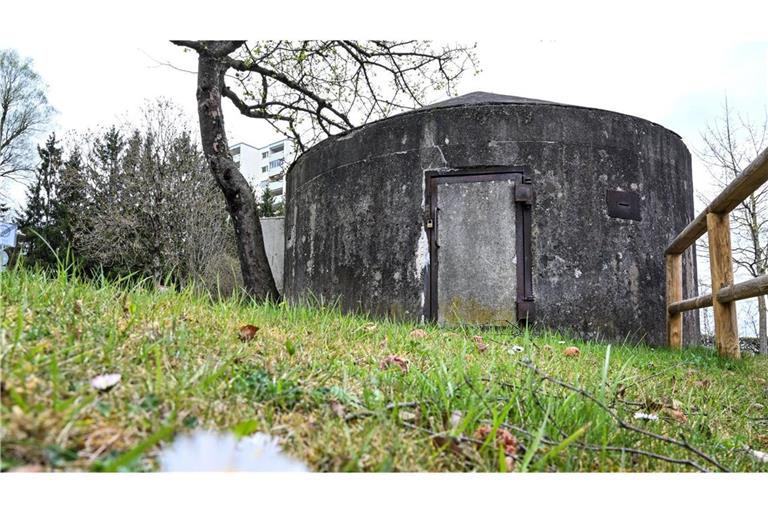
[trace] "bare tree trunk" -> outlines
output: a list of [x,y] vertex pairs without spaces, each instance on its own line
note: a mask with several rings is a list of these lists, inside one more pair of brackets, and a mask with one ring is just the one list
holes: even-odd
[[265,250],[260,222],[257,211],[256,202],[246,180],[240,172],[229,152],[222,109],[222,96],[223,78],[226,68],[219,57],[230,52],[222,43],[217,43],[223,46],[208,54],[199,52],[197,98],[200,127],[203,150],[213,175],[224,195],[229,213],[235,229],[238,253],[246,292],[253,298],[261,300],[278,299],[279,295],[269,265]]
[[762,295],[757,297],[758,303],[759,339],[759,352],[764,355],[768,355],[768,343],[767,320],[765,296]]

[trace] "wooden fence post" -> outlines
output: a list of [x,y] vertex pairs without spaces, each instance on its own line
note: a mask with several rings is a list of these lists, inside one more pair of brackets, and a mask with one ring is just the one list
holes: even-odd
[[[666,259],[666,303],[667,307],[671,304],[682,300],[682,254],[667,254]],[[675,349],[682,349],[682,337],[683,315],[682,311],[671,315],[667,309],[667,343],[670,348]]]
[[719,355],[737,359],[740,358],[740,351],[735,301],[723,302],[717,301],[717,295],[722,287],[733,285],[732,255],[729,214],[707,213],[707,225],[712,287],[713,307],[715,330],[715,344]]

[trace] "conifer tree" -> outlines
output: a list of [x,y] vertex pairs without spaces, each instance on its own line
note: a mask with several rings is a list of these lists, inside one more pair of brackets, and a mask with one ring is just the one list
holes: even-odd
[[260,202],[258,206],[259,216],[263,218],[266,217],[271,217],[276,215],[275,204],[274,197],[266,185],[262,194]]
[[45,266],[55,266],[57,259],[57,254],[68,245],[62,224],[63,210],[60,200],[61,173],[62,163],[62,151],[54,133],[50,135],[43,147],[38,147],[38,152],[41,162],[35,170],[32,182],[27,191],[27,199],[26,206],[17,220],[20,227],[27,234],[24,250],[27,261]]

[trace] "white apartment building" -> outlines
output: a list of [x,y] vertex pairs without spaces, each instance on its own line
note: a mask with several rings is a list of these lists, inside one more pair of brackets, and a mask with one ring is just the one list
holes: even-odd
[[260,199],[264,189],[268,187],[275,199],[276,205],[283,202],[285,187],[285,172],[292,161],[294,157],[293,145],[289,139],[281,139],[265,146],[258,148],[245,143],[238,143],[231,146],[230,151],[241,172],[257,193],[257,199]]

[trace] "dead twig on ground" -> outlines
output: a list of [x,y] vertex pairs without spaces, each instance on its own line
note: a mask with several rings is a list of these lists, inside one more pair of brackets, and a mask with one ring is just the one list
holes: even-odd
[[[618,446],[602,446],[576,441],[573,446],[592,451],[611,451],[643,456],[654,459],[674,464],[689,466],[701,472],[709,472],[707,469],[694,461],[687,459],[681,459],[670,457],[651,451],[628,447]],[[569,435],[555,419],[546,410],[538,399],[538,395],[534,394],[534,404],[547,415],[548,419],[558,430],[565,440]],[[524,435],[531,439],[535,437],[533,433],[521,427],[506,422],[499,425],[507,429]],[[485,398],[473,385],[469,379],[464,380],[469,387],[480,399],[486,408],[490,411],[490,407]],[[545,445],[554,446],[558,445],[563,441],[557,441],[542,435],[540,442]],[[525,451],[524,445],[520,443],[522,449]]]
[[574,392],[582,396],[602,409],[617,423],[619,427],[657,440],[662,442],[680,447],[700,457],[724,472],[729,472],[729,469],[724,466],[712,457],[693,446],[683,437],[680,439],[673,438],[643,429],[627,422],[622,418],[613,410],[600,400],[584,389],[562,381],[548,374],[529,362],[519,360],[518,364],[526,367],[532,371],[542,379]]
[[[709,472],[708,470],[697,463],[688,459],[678,459],[653,452],[645,450],[627,447],[617,446],[603,446],[580,442],[573,442],[574,446],[587,450],[594,451],[608,451],[619,452],[643,456],[671,463],[689,466],[701,472]],[[533,438],[534,434],[520,427],[503,422],[502,426],[508,429],[527,436]],[[539,441],[543,444],[554,446],[558,445],[561,443],[543,436]]]

